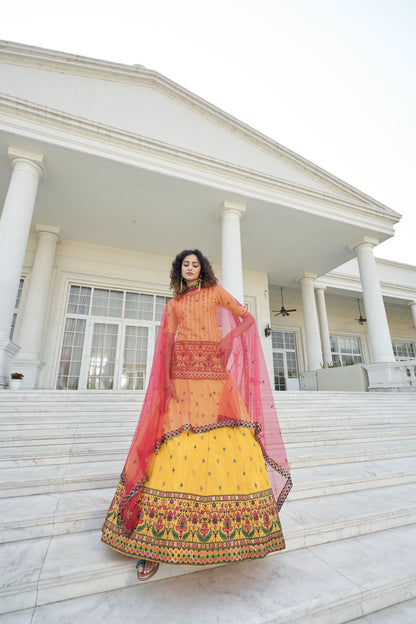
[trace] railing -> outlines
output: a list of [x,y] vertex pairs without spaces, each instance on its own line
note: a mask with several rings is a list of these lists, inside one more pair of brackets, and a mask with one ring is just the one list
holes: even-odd
[[416,388],[416,359],[399,358],[396,364],[396,368],[400,370],[403,381],[405,381],[408,386],[412,388]]

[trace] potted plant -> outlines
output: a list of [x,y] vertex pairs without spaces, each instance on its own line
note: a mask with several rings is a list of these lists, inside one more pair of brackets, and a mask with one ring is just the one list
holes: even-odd
[[22,373],[15,372],[10,374],[11,380],[10,378],[9,385],[9,389],[14,390],[18,390],[22,384],[22,380],[24,376]]

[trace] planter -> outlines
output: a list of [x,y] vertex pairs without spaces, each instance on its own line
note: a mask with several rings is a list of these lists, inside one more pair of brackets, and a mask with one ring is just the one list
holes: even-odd
[[19,390],[22,384],[22,380],[20,379],[10,379],[9,382],[9,389],[12,390]]

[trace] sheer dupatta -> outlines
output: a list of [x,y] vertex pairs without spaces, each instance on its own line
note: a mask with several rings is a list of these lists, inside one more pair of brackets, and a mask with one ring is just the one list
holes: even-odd
[[[228,362],[230,377],[226,384],[223,395],[224,406],[221,410],[220,418],[232,419],[233,415],[230,401],[226,399],[227,395],[227,386],[233,388],[228,394],[233,394],[237,391],[241,397],[248,414],[251,427],[262,449],[271,486],[278,510],[280,510],[290,491],[292,483],[282,435],[280,429],[274,400],[259,334],[255,323],[252,323],[245,332],[233,340],[232,354]],[[217,314],[221,335],[225,336],[238,328],[240,318],[221,306]],[[234,417],[241,418],[237,411]],[[231,403],[236,406],[236,399]]]
[[[164,441],[184,431],[201,432],[225,426],[240,426],[252,429],[261,446],[274,496],[279,510],[287,496],[292,484],[288,465],[260,340],[255,323],[251,324],[238,336],[241,317],[222,305],[216,306],[216,313],[207,309],[205,318],[205,309],[196,303],[195,319],[200,323],[216,323],[222,337],[229,336],[232,340],[232,351],[227,365],[229,373],[221,383],[222,390],[216,413],[209,415],[203,427],[194,425],[191,414],[185,409],[181,412],[175,411],[174,422],[166,409],[165,389],[169,381],[169,367],[175,335],[175,324],[171,321],[175,314],[175,300],[171,300],[166,307],[160,325],[148,387],[140,417],[121,477],[123,488],[119,504],[119,518],[125,532],[129,534],[137,527],[140,497],[154,453]],[[187,293],[182,297],[197,297],[196,291]],[[192,395],[192,380],[189,380],[189,391]],[[234,307],[239,304],[234,300]]]

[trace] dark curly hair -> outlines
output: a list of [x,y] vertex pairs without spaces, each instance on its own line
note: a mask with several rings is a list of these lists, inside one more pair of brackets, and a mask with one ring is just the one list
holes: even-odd
[[180,296],[182,273],[181,271],[184,258],[192,254],[194,254],[199,260],[201,267],[200,277],[202,282],[201,287],[209,287],[217,284],[218,281],[216,277],[209,261],[197,248],[192,250],[184,250],[177,255],[173,261],[170,276],[171,281],[170,283],[170,287],[173,291],[174,296],[176,297]]

